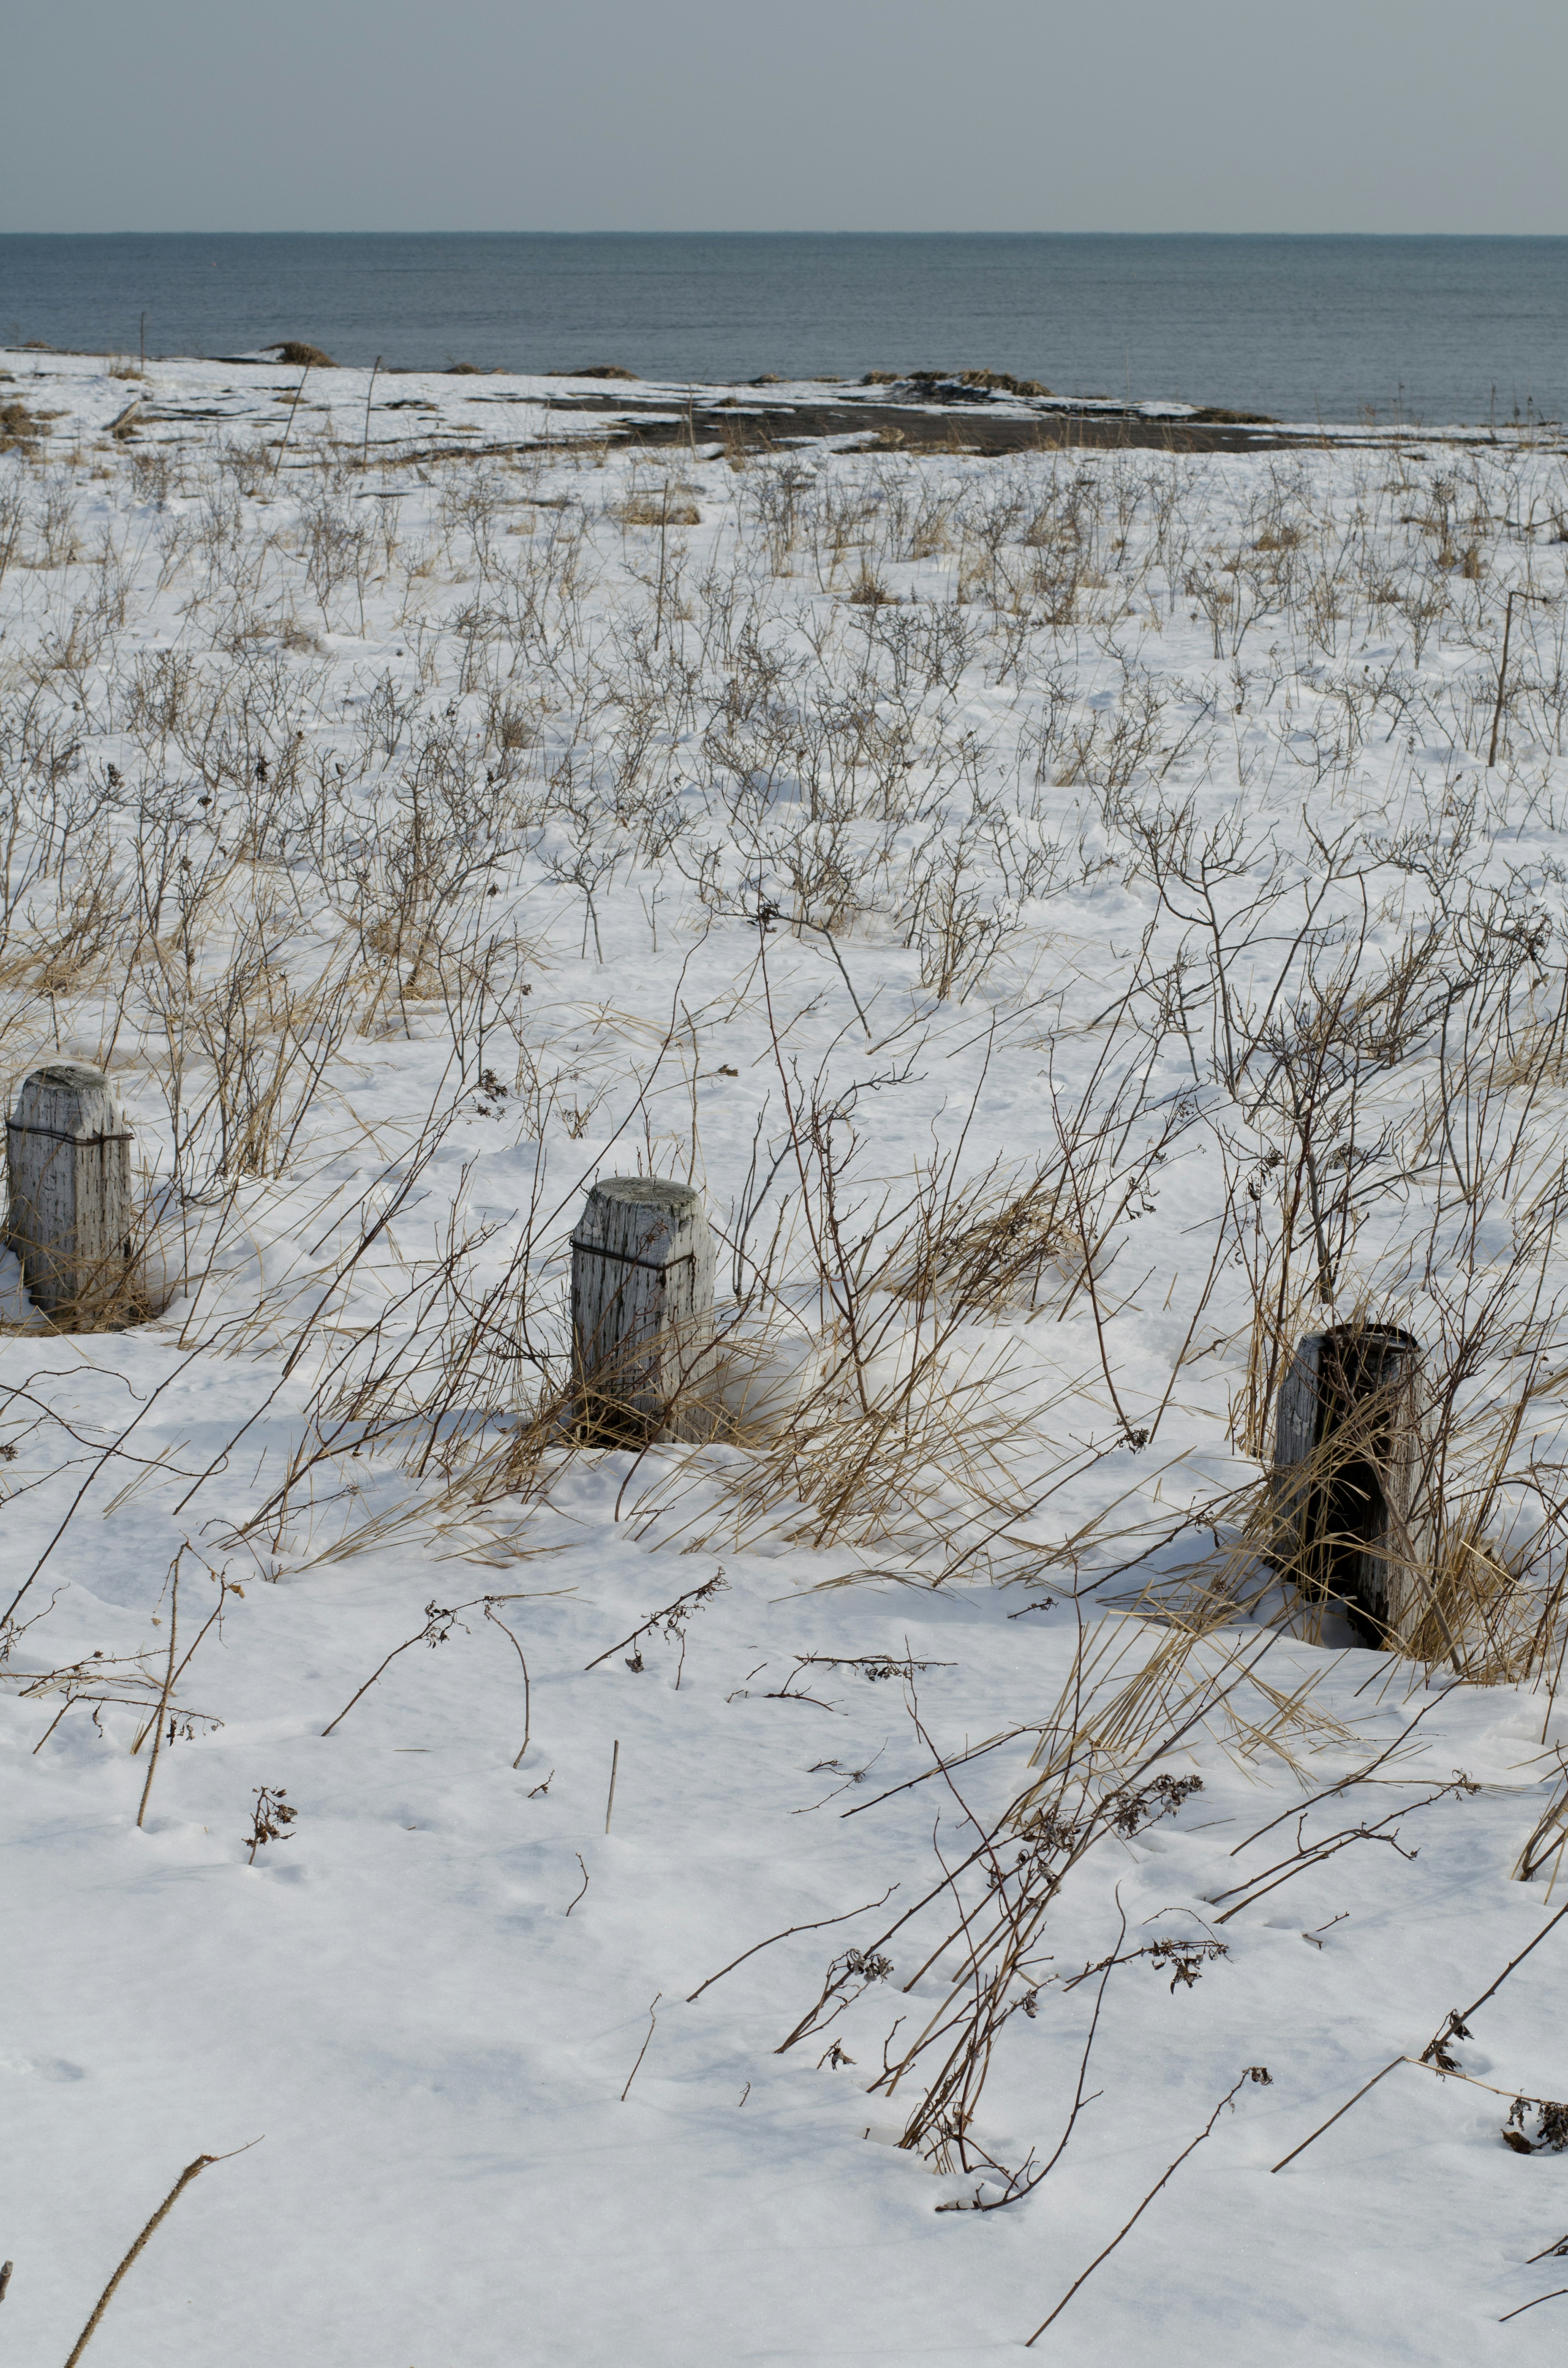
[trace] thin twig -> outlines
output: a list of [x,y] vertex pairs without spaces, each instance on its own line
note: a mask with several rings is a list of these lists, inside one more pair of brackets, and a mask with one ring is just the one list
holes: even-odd
[[656,2021],[655,2009],[662,1996],[659,1992],[652,2003],[650,2009],[650,2028],[635,2063],[621,2093],[620,2101],[625,2101],[633,2080],[650,2044]]
[[[173,1683],[176,1686],[208,1632],[221,1615],[228,1588],[226,1580],[220,1578],[220,1597],[218,1602],[183,1657],[175,1672]],[[140,1732],[131,1748],[131,1756],[137,1756],[150,1731],[152,1722],[148,1722]]]
[[612,1765],[610,1773],[605,1826],[606,1835],[609,1831],[615,1794],[619,1760],[619,1739],[614,1740],[612,1754]]
[[299,386],[295,392],[285,429],[284,438],[279,441],[270,477],[275,480],[290,438],[296,411],[309,373],[310,364],[304,366]]
[[37,1744],[33,1748],[31,1756],[37,1756],[78,1697],[68,1692],[65,1701]]
[[362,450],[362,470],[368,463],[368,445],[369,422],[374,384],[381,364],[381,357],[377,355],[371,372],[367,395],[364,433]]
[[251,2146],[260,2143],[259,2139],[225,2156],[203,2155],[186,2167],[165,2198],[150,2217],[111,2276],[82,2333],[65,2362],[65,2368],[75,2368],[123,2277],[183,2192],[209,2166],[249,2150]]
[[1495,767],[1500,727],[1506,692],[1506,678],[1511,634],[1512,612],[1516,598],[1528,601],[1540,598],[1516,587],[1506,594],[1504,640],[1499,666],[1497,693],[1493,720],[1487,765],[1489,769]]
[[1458,2019],[1465,2022],[1493,1996],[1511,1974],[1568,1914],[1568,1906],[1564,1906],[1504,1969],[1498,1976]]
[[28,1574],[0,1617],[0,1627],[12,1619],[17,1608],[47,1563],[99,1473],[122,1447],[132,1430],[138,1426],[165,1389],[181,1377],[206,1343],[190,1351],[150,1394],[130,1423],[103,1452],[82,1484],[64,1516]]
[[1266,2081],[1268,2077],[1263,2067],[1249,2067],[1216,2106],[1205,2126],[1173,2162],[1119,2232],[1091,2262],[1034,2333],[1028,2339],[1025,2348],[1030,2348],[1052,2323],[1096,2268],[1118,2247],[1184,2161],[1210,2134],[1220,2115],[1247,2081]]
[[1299,2146],[1271,2168],[1271,2174],[1283,2169],[1329,2128],[1391,2071],[1402,2063],[1410,2060],[1402,2055],[1392,2059],[1324,2123]]
[[164,1720],[174,1685],[177,1628],[177,1595],[179,1555],[176,1554],[171,1572],[170,1634],[167,1670],[158,1706],[153,1748],[136,1821],[138,1829],[142,1827],[163,1739]]
[[1430,2066],[1434,2054],[1448,2037],[1463,2035],[1463,2027],[1480,2007],[1494,1995],[1512,1972],[1568,1913],[1566,1905],[1506,1966],[1484,1992],[1466,2010],[1451,2012],[1445,2026],[1436,2034],[1419,2059],[1411,2059],[1402,2055],[1392,2058],[1324,2123],[1271,2169],[1273,2173],[1284,2169],[1327,2130],[1401,2062],[1411,2061]]
[[773,916],[793,928],[808,928],[824,938],[836,963],[869,1043],[874,1042],[873,1033],[857,996],[832,931],[825,925],[813,922],[802,916],[778,913]]
[[717,1590],[718,1583],[724,1577],[721,1570],[716,1580],[712,1579],[677,1598],[670,1604],[656,1611],[631,1632],[585,1667],[585,1674],[597,1668],[660,1622],[678,1614],[682,1606]]
[[819,1930],[854,1918],[883,1904],[900,1885],[895,1883],[878,1899],[838,1916],[790,1928],[756,1943],[701,1984],[686,2000],[693,2004],[705,1991],[756,1953],[797,1932]]
[[1116,1900],[1121,1923],[1118,1941],[1104,1967],[1083,2053],[1072,2107],[1053,2154],[1025,2186],[1003,2196],[998,2203],[976,2208],[995,2210],[1029,2193],[1051,2172],[1068,2145],[1077,2119],[1085,2102],[1084,2089],[1109,1976],[1118,1961],[1118,1952],[1126,1930],[1126,1916],[1117,1890]]
[[393,1658],[422,1641],[443,1642],[446,1632],[440,1636],[433,1636],[432,1632],[440,1620],[455,1621],[458,1613],[486,1599],[475,1599],[449,1609],[437,1606],[433,1600],[426,1605],[426,1619],[420,1631],[393,1649],[322,1733],[324,1739],[378,1679]]
[[1502,2317],[1498,2323],[1506,2323],[1510,2319],[1535,2306],[1538,2303],[1568,2294],[1568,2288],[1552,2290],[1542,2295],[1533,2298],[1532,2301]]
[[568,1918],[574,1908],[585,1895],[589,1885],[589,1874],[580,1853],[574,1853],[583,1874],[583,1884],[579,1893],[575,1896],[564,1912]]
[[423,1629],[394,1649],[358,1691],[346,1706],[322,1732],[324,1739],[330,1735],[341,1721],[377,1680],[392,1659],[420,1641],[426,1631]]
[[1429,1710],[1438,1705],[1447,1697],[1441,1693],[1433,1696],[1386,1748],[1364,1768],[1345,1777],[1302,1803],[1291,1804],[1233,1847],[1228,1855],[1233,1858],[1291,1816],[1297,1816],[1348,1789],[1370,1780],[1373,1772],[1399,1749]]
[[1038,1726],[1025,1726],[1012,1729],[983,1745],[965,1751],[949,1760],[942,1760],[913,1778],[841,1813],[841,1818],[846,1818],[859,1814],[952,1768],[967,1764],[1022,1735],[1041,1732]]
[[1392,1813],[1376,1824],[1346,1829],[1300,1851],[1290,1860],[1278,1863],[1260,1875],[1208,1898],[1208,1904],[1217,1907],[1239,1891],[1245,1894],[1215,1920],[1220,1926],[1309,1868],[1316,1867],[1357,1839],[1378,1839],[1396,1848],[1402,1856],[1415,1856],[1402,1849],[1396,1833],[1391,1836],[1380,1830],[1383,1826],[1395,1825],[1415,1810],[1431,1804],[1453,1793],[1462,1793],[1469,1781],[1461,1778],[1426,1797]]
[[531,1729],[531,1690],[527,1663],[519,1642],[507,1624],[499,1620],[493,1607],[487,1602],[484,1614],[509,1637],[517,1652],[522,1670],[525,1691],[525,1733],[522,1745],[512,1764],[514,1770],[518,1767],[528,1749]]
[[1503,2089],[1481,2080],[1475,2076],[1419,2058],[1405,2057],[1401,2059],[1415,2068],[1426,2070],[1441,2080],[1455,2079],[1480,2088],[1487,2092],[1512,2100],[1517,2100],[1520,2093],[1517,2088]]

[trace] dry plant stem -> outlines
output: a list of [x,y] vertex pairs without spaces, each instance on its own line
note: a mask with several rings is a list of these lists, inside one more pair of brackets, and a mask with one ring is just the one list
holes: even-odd
[[430,1623],[427,1620],[425,1626],[413,1636],[393,1649],[329,1725],[322,1733],[324,1738],[328,1736],[377,1680],[392,1660],[425,1638]]
[[[683,1606],[692,1603],[697,1598],[708,1596],[715,1588],[715,1581],[710,1580],[699,1587],[688,1591],[651,1616],[631,1632],[585,1667],[585,1674],[597,1668],[656,1626],[660,1622],[668,1620],[679,1613]],[[717,1577],[722,1579],[723,1575],[722,1570]]]
[[[814,922],[800,915],[780,914],[768,914],[768,918],[776,918],[790,928],[809,929],[824,938],[833,954],[869,1043],[874,1042],[873,1034],[845,965],[833,931],[824,925]],[[757,925],[765,930],[768,922],[759,914]]]
[[1123,2240],[1177,2169],[1211,2132],[1221,2114],[1244,2085],[1257,2078],[1256,2069],[1250,2067],[1218,2103],[1203,2129],[1176,2158],[1116,2237],[1108,2244],[1074,2282],[1044,2321],[1027,2340],[1025,2348],[1030,2348],[1051,2326],[1094,2271]]
[[[1215,1920],[1221,1925],[1309,1868],[1317,1866],[1358,1839],[1381,1839],[1399,1849],[1397,1837],[1384,1834],[1381,1828],[1452,1794],[1464,1795],[1470,1789],[1466,1779],[1441,1787],[1423,1800],[1414,1802],[1373,1825],[1346,1829],[1296,1853],[1292,1858],[1265,1871],[1263,1874],[1233,1888],[1246,1894]],[[1208,1905],[1219,1906],[1234,1893],[1225,1892],[1210,1896]]]
[[1344,1778],[1304,1802],[1288,1808],[1233,1847],[1228,1855],[1234,1857],[1291,1817],[1301,1815],[1321,1803],[1371,1779],[1372,1775],[1400,1748],[1428,1712],[1443,1701],[1444,1695],[1440,1693],[1433,1696],[1386,1748],[1363,1769]]
[[[33,1747],[31,1756],[37,1756],[68,1711],[74,1704],[74,1698],[69,1695],[37,1744]],[[147,1730],[142,1729],[143,1736]]]
[[[1444,2039],[1464,2024],[1501,1987],[1510,1975],[1568,1914],[1568,1906],[1557,1913],[1468,2009],[1451,2016],[1418,2060],[1426,2064]],[[1400,2063],[1410,2060],[1402,2055],[1392,2059],[1324,2123],[1271,2169],[1278,2173],[1299,2157]]]
[[1297,2147],[1271,2168],[1271,2175],[1283,2169],[1331,2127],[1391,2071],[1410,2059],[1402,2055],[1392,2058],[1325,2122]]
[[858,1331],[854,1296],[845,1291],[843,1279],[849,1270],[849,1262],[842,1257],[830,1255],[830,1241],[835,1224],[830,1201],[824,1225],[814,1212],[806,1160],[801,1142],[801,1123],[776,1017],[767,960],[765,932],[759,928],[759,969],[764,990],[770,1042],[781,1088],[790,1135],[818,1272],[846,1334],[861,1414],[869,1419],[872,1412],[867,1391],[865,1353]]
[[840,1813],[841,1819],[854,1816],[958,1766],[966,1765],[1025,1734],[1040,1732],[1037,1726],[1020,1726],[1007,1731],[946,1761],[941,1761],[915,1778]]
[[756,1953],[797,1932],[814,1930],[848,1920],[883,1904],[899,1886],[894,1884],[877,1900],[865,1904],[860,1907],[835,1917],[787,1929],[754,1945],[701,1984],[687,1997],[687,2003],[693,2003],[710,1987]]
[[[890,2065],[874,2087],[897,2086],[926,2050],[942,2044],[948,2051],[911,2121],[904,2143],[958,2143],[960,2166],[965,2168],[962,2134],[976,2108],[999,2033],[1024,1999],[1015,1984],[1028,1981],[1028,1952],[1065,1878],[1099,1839],[1116,1828],[1120,1805],[1139,1796],[1150,1769],[1176,1748],[1195,1724],[1226,1702],[1277,1639],[1274,1635],[1222,1684],[1226,1669],[1201,1677],[1178,1705],[1171,1702],[1167,1683],[1147,1696],[1144,1678],[1159,1662],[1158,1655],[1115,1697],[1115,1714],[1085,1732],[1085,1664],[1082,1645],[1048,1732],[1062,1736],[1051,1773],[1016,1800],[970,1857],[900,1920],[903,1924],[987,1855],[995,1873],[994,1839],[1009,1827],[1021,1836],[1038,1833],[1046,1844],[1008,1873],[983,1906],[991,1922],[980,1934],[961,1907],[959,1929],[940,1938],[904,1987],[906,1992],[956,1940],[962,1944],[963,1962],[949,1982],[948,1995],[897,2065]],[[1136,1757],[1119,1768],[1121,1784],[1096,1798],[1089,1782],[1113,1736],[1137,1742]],[[1174,1647],[1184,1658],[1194,1639],[1177,1634]],[[1174,1711],[1174,1725],[1162,1728],[1160,1718]]]
[[181,1376],[201,1349],[192,1349],[151,1394],[116,1440],[104,1451],[83,1483],[65,1515],[33,1567],[0,1618],[0,1627],[11,1619],[17,1608],[43,1568],[100,1472],[120,1451],[127,1439],[167,1387]]
[[1568,1906],[1555,1915],[1517,1955],[1506,1964],[1500,1975],[1460,2017],[1460,2021],[1467,2021],[1501,1987],[1513,1972],[1568,1914]]
[[[181,1659],[166,1691],[172,1692],[210,1630],[222,1615],[224,1599],[228,1590],[226,1582],[221,1578],[219,1601]],[[154,1723],[150,1719],[140,1731],[131,1748],[131,1756],[138,1755]]]
[[[995,1850],[995,1837],[981,1827],[944,1768],[944,1780],[966,1823],[982,1835],[981,1853],[990,1860],[993,1896],[1001,1902],[1008,1936],[990,1982],[982,1981],[980,1960],[982,1950],[955,1880],[949,1881],[958,1916],[957,1936],[968,1946],[968,1966],[972,1967],[975,1998],[970,2029],[961,2035],[912,2118],[900,2145],[906,2149],[917,2146],[946,2120],[957,2135],[961,2168],[968,2169],[964,2134],[973,2114],[973,2100],[984,2080],[994,2033],[1008,2013],[1005,1999],[1025,1947],[1019,1903],[1007,1900],[1007,1876]],[[921,2034],[889,2083],[886,2093],[891,2098],[910,2064],[934,2036],[934,2028],[947,2009],[944,2004]],[[912,1681],[908,1687],[910,1717],[921,1739],[935,1759],[940,1759],[919,1716]],[[1007,2202],[1029,2191],[1010,2180]],[[973,1918],[982,1914],[983,1903],[976,1903]],[[934,1832],[932,1849],[941,1863]],[[956,1983],[949,1992],[949,2004],[959,1987]]]
[[[76,2368],[119,2283],[181,2194],[207,2167],[222,2160],[233,2158],[233,2155],[216,2157],[203,2155],[186,2167],[165,2198],[153,2214],[111,2276],[80,2337],[64,2364],[64,2368]],[[249,2147],[233,2150],[241,2154]]]
[[1499,665],[1496,700],[1493,717],[1487,764],[1489,769],[1495,768],[1501,721],[1506,693],[1506,681],[1510,643],[1513,608],[1516,598],[1530,599],[1538,597],[1512,587],[1506,595],[1505,608],[1505,633]]
[[[488,1617],[494,1617],[491,1606],[496,1601],[516,1600],[507,1596],[487,1597],[469,1600],[454,1607],[439,1607],[433,1600],[426,1605],[426,1620],[419,1632],[394,1648],[323,1732],[324,1740],[374,1684],[394,1658],[422,1641],[435,1645],[444,1641],[461,1611],[483,1603]],[[522,1658],[520,1645],[503,1622],[494,1622],[508,1635]],[[525,1661],[525,1688],[528,1683]]]
[[153,1748],[136,1821],[139,1829],[142,1827],[158,1760],[163,1736],[163,1724],[175,1681],[177,1625],[177,1596],[179,1558],[177,1554],[171,1572],[170,1635],[166,1675],[156,1714]]
[[294,394],[283,438],[280,441],[274,458],[271,478],[275,481],[290,436],[295,416],[309,372],[310,364],[306,364],[302,370],[300,383]]
[[[289,1355],[273,1388],[222,1448],[172,1510],[176,1517],[196,1493],[224,1465],[248,1430],[267,1413],[302,1356],[315,1330],[324,1324],[329,1304],[382,1235],[389,1231],[441,1142],[458,1106],[454,1101],[444,1120],[437,1117],[435,1104],[423,1124],[418,1141],[408,1155],[398,1185],[386,1206],[362,1232],[351,1253],[338,1265],[330,1282],[321,1292]],[[235,1533],[243,1539],[281,1508],[301,1474],[297,1467],[281,1487]],[[202,1341],[190,1353],[187,1363],[210,1344]],[[444,1090],[450,1063],[437,1087],[437,1095]],[[316,1256],[322,1244],[307,1254]],[[330,1443],[320,1455],[331,1453]]]
[[1073,2103],[1055,2150],[1044,2165],[1028,2178],[1027,2184],[1016,2186],[996,2203],[980,2209],[999,2209],[1028,2195],[1051,2174],[1067,2147],[1079,2115],[1085,2103],[1094,2101],[1083,2093],[1109,1975],[1119,1960],[1119,1947],[1126,1931],[1126,1918],[1117,1890],[1116,1899],[1120,1921],[1118,1941],[1103,1969],[1081,2059]]
[[374,385],[381,364],[381,357],[378,354],[373,366],[367,393],[366,407],[361,462],[362,469],[368,465],[368,452],[369,432]]
[[[1405,2057],[1401,2059],[1414,2068],[1426,2069],[1440,2080],[1456,2079],[1511,2100],[1517,2098],[1519,2093],[1516,2088],[1501,2089],[1461,2071],[1448,2069],[1437,2064],[1419,2058]],[[1548,2247],[1547,2251],[1555,2249]]]
[[656,2008],[662,1997],[661,1993],[656,1995],[650,2008],[650,2028],[620,2096],[620,2101],[625,2101],[631,2088],[649,2046],[656,2022]]
[[484,1615],[504,1632],[513,1643],[517,1653],[522,1670],[525,1691],[525,1733],[521,1747],[512,1764],[514,1770],[518,1767],[528,1749],[531,1732],[531,1690],[527,1663],[519,1642],[507,1624],[500,1621],[493,1607],[487,1603]]
[[609,1782],[605,1825],[605,1833],[608,1834],[613,1808],[619,1763],[619,1739],[615,1739],[613,1744],[612,1761]]
[[583,1883],[581,1888],[564,1912],[564,1917],[569,1918],[574,1907],[578,1904],[589,1886],[589,1878],[587,1870],[580,1853],[574,1853],[583,1874]]
[[1086,1212],[1073,1156],[1073,1149],[1052,1101],[1052,1115],[1057,1130],[1063,1170],[1073,1194],[1075,1224],[1084,1247],[1082,1281],[1088,1296],[1100,1364],[1116,1417],[1128,1441],[1140,1448],[1148,1442],[1148,1430],[1136,1431],[1124,1410],[1116,1386],[1094,1267],[1097,1244],[1092,1239],[1091,1222]]
[[1532,2301],[1502,2317],[1498,2323],[1506,2323],[1510,2319],[1535,2306],[1540,2303],[1549,2299],[1557,2298],[1568,2294],[1568,2288],[1552,2290],[1545,2294],[1533,2298]]

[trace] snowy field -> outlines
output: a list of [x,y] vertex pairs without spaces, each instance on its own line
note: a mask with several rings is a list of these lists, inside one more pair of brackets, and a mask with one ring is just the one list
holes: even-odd
[[[793,449],[756,426],[638,450],[576,383],[187,362],[113,377],[99,359],[0,354],[0,1011],[6,1087],[62,1054],[107,1068],[135,1133],[140,1266],[110,1326],[50,1326],[4,1260],[5,2127],[1,2328],[17,2362],[65,2362],[116,2265],[186,2165],[207,2155],[92,2333],[91,2368],[681,2368],[1013,2359],[1200,2136],[1030,2355],[1076,2362],[1517,2363],[1558,2357],[1568,2287],[1568,2080],[1562,1708],[1568,1009],[1562,805],[1568,793],[1568,468],[1552,438],[1325,438],[1257,453],[1079,450],[1043,411],[1038,448],[998,457],[905,450],[883,429]],[[1432,1409],[1420,1619],[1390,1652],[1265,1566],[1272,1396],[1298,1334],[1368,1315],[1419,1337]],[[719,1246],[722,1412],[710,1443],[602,1449],[570,1427],[569,1233],[595,1176],[644,1172],[700,1186]],[[1388,2066],[1387,2077],[1286,2169],[1274,2168]]]

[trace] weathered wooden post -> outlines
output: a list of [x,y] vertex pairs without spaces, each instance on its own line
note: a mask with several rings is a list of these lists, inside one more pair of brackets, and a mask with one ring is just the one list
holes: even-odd
[[7,1233],[35,1305],[49,1315],[114,1320],[129,1316],[133,1259],[130,1151],[132,1135],[103,1072],[85,1064],[60,1061],[34,1071],[25,1079],[7,1123],[8,1195]]
[[592,1187],[573,1237],[572,1309],[577,1419],[582,1434],[600,1443],[640,1442],[661,1437],[690,1440],[712,1437],[714,1249],[699,1193],[690,1185],[642,1177],[601,1178]]
[[1278,1392],[1272,1486],[1275,1515],[1274,1565],[1315,1596],[1338,1599],[1387,1638],[1403,1641],[1430,1604],[1419,1501],[1424,1464],[1422,1350],[1413,1336],[1395,1326],[1346,1325],[1302,1337]]

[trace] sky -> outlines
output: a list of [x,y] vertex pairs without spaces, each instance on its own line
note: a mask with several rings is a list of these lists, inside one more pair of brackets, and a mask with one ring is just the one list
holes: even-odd
[[0,228],[13,231],[889,229],[1568,233],[1560,112],[1568,67],[1568,9],[1551,0],[1322,0],[1312,9],[1261,1],[1073,0],[805,0],[765,9],[740,0],[273,0],[264,11],[215,0],[52,0],[10,18],[0,115]]

